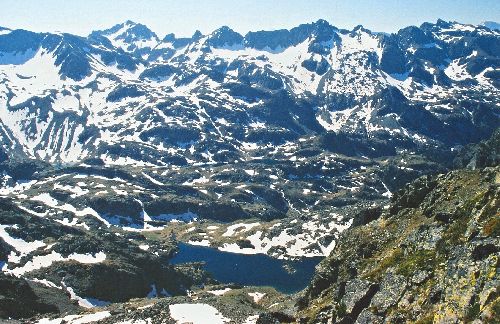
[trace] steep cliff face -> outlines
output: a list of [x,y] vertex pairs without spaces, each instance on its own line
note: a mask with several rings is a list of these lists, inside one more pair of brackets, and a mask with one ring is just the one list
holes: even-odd
[[430,323],[434,322],[461,323],[479,319],[486,323],[496,322],[500,317],[499,279],[499,258],[500,234],[499,199],[500,167],[495,166],[476,170],[460,170],[433,177],[423,177],[412,183],[396,194],[379,218],[367,224],[353,227],[342,235],[334,252],[321,263],[312,282],[299,301],[298,317],[302,323],[401,323],[408,322]]
[[500,129],[497,129],[490,139],[477,144],[470,144],[459,152],[454,161],[455,166],[459,168],[478,169],[488,166],[494,166],[500,164]]

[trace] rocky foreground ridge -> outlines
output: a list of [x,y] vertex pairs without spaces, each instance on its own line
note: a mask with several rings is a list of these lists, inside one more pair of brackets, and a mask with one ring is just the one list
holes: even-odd
[[299,301],[299,318],[305,323],[405,323],[409,322],[426,323],[462,323],[473,322],[496,323],[500,317],[499,278],[500,225],[499,200],[500,169],[498,165],[498,133],[497,137],[470,149],[457,162],[476,170],[463,169],[440,175],[423,177],[409,184],[392,198],[390,206],[366,219],[368,223],[355,226],[343,234],[335,251],[321,263],[311,284]]

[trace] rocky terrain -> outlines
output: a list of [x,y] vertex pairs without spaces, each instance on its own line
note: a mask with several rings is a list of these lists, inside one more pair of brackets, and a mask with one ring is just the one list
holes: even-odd
[[299,301],[299,319],[305,323],[403,323],[407,322],[424,323],[496,323],[500,317],[499,275],[500,239],[500,204],[499,200],[500,170],[498,166],[499,132],[496,137],[476,148],[477,152],[489,146],[489,159],[477,158],[468,161],[467,165],[473,165],[475,170],[458,170],[432,177],[423,177],[407,185],[392,198],[390,205],[366,224],[354,226],[342,235],[334,252],[320,264],[311,284]]
[[[77,306],[68,302],[55,304],[63,294],[55,288],[50,294],[51,298],[37,296],[44,283],[40,280],[23,281],[9,275],[2,277],[3,287],[15,287],[31,305],[29,309],[17,308],[26,317],[38,312],[67,313],[63,317],[43,316],[31,320],[40,323],[57,323],[62,320],[73,322],[99,321],[99,323],[174,323],[185,321],[223,323],[484,323],[496,323],[500,317],[498,285],[499,281],[500,234],[499,213],[500,169],[498,165],[500,130],[493,138],[461,152],[457,159],[457,166],[469,166],[448,173],[418,178],[394,194],[389,204],[379,208],[372,208],[359,215],[351,227],[343,232],[338,239],[336,249],[320,263],[309,287],[298,294],[284,295],[271,288],[213,284],[195,287],[187,296],[133,299],[123,303],[114,303],[89,311],[78,311]],[[488,153],[484,155],[470,154],[471,150],[478,153],[486,147]],[[2,300],[7,300],[9,288]]]
[[[490,24],[472,25],[441,21],[405,28],[394,34],[376,33],[359,26],[347,31],[322,20],[286,30],[250,32],[243,36],[224,26],[207,35],[198,32],[188,39],[169,34],[162,38],[143,25],[129,21],[84,37],[63,33],[37,33],[0,27],[0,317],[55,323],[89,321],[155,323],[182,321],[185,314],[207,313],[216,321],[232,321],[236,323],[391,321],[494,319],[497,311],[496,290],[498,233],[496,233],[499,134],[476,146],[495,132],[499,124],[499,88],[500,32]],[[247,287],[218,282],[199,264],[172,264],[179,242],[242,254],[265,254],[281,260],[326,256],[307,291],[289,297],[269,287]],[[462,287],[451,284],[460,279]]]
[[[164,244],[146,249],[141,243],[146,239],[140,234],[124,235],[103,230],[90,231],[70,226],[27,213],[11,202],[5,199],[0,202],[0,241],[2,264],[1,280],[3,289],[0,309],[3,317],[22,317],[40,312],[48,312],[73,310],[79,307],[103,306],[113,302],[121,302],[137,297],[164,295],[184,295],[189,288],[209,281],[206,274],[197,266],[169,266],[168,262],[175,250],[175,245]],[[30,303],[43,300],[39,307],[32,307]],[[26,296],[26,298],[18,296],[19,292]],[[19,307],[19,302],[26,306]]]

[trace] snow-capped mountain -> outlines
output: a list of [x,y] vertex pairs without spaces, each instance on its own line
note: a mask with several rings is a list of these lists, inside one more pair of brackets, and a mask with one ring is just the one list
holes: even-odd
[[[332,131],[362,134],[368,138],[388,139],[398,137],[398,146],[415,147],[444,143],[450,147],[485,137],[497,123],[499,32],[485,27],[439,21],[435,24],[426,23],[419,27],[407,27],[392,35],[374,33],[360,26],[350,31],[336,28],[321,20],[288,30],[251,32],[243,37],[228,27],[222,27],[206,36],[198,32],[191,38],[179,39],[170,34],[161,40],[145,26],[128,21],[106,30],[93,32],[87,38],[66,34],[39,34],[21,30],[3,30],[0,39],[1,107],[2,136],[5,151],[49,161],[77,162],[90,157],[100,157],[111,162],[121,158],[165,165],[185,157],[198,162],[224,162],[225,158],[214,156],[224,147],[236,160],[252,146],[274,146]],[[161,160],[155,155],[138,157],[131,152],[145,148],[160,152]],[[120,150],[113,149],[119,142],[124,148]],[[203,150],[212,158],[200,156]]]
[[[304,241],[314,244],[339,223],[335,206],[387,198],[406,181],[448,165],[459,146],[488,137],[499,124],[499,74],[500,32],[485,27],[442,21],[404,28],[394,34],[375,33],[359,25],[352,30],[339,29],[322,20],[286,30],[249,32],[244,36],[225,26],[205,35],[198,31],[190,38],[178,38],[172,33],[161,39],[145,26],[129,21],[106,30],[93,32],[87,37],[3,29],[0,38],[0,130],[4,176],[5,194],[26,195],[37,201],[48,182],[54,190],[71,187],[75,192],[61,200],[53,197],[43,202],[55,200],[81,211],[92,205],[91,215],[121,216],[123,225],[145,227],[159,215],[177,215],[182,218],[206,218],[221,221],[255,218],[266,221],[301,215],[318,217],[328,211],[332,223],[319,232],[306,229],[322,227],[317,223],[304,225],[303,230],[314,234]],[[114,187],[122,180],[120,204],[95,198],[98,191],[87,190],[70,175],[84,169],[98,177],[108,175],[113,183],[99,184]],[[9,164],[20,159],[30,159],[58,167],[48,173],[49,178],[30,162],[19,172]],[[310,251],[312,255],[325,254],[333,247],[327,240]],[[24,186],[18,181],[34,178],[41,183]],[[306,253],[289,247],[285,253],[293,255]],[[53,173],[65,177],[52,179]]]
[[[162,38],[143,25],[129,21],[84,37],[63,33],[41,33],[0,28],[0,197],[0,275],[11,274],[47,289],[56,289],[68,308],[67,294],[81,305],[87,306],[148,296],[187,294],[191,286],[208,282],[201,270],[169,265],[177,241],[245,254],[263,254],[284,259],[327,256],[332,252],[342,230],[361,225],[380,216],[392,194],[413,178],[449,169],[458,150],[465,145],[489,137],[500,124],[500,31],[488,27],[441,21],[403,28],[395,34],[375,33],[361,26],[346,31],[322,20],[286,30],[248,32],[244,36],[225,26],[205,35],[198,31],[191,37],[179,38],[170,33]],[[128,283],[124,292],[116,292],[117,279]]]
[[151,51],[159,42],[157,35],[144,25],[135,23],[129,20],[124,23],[115,25],[111,28],[105,30],[92,32],[88,38],[94,40],[98,43],[103,43],[109,46],[110,45],[116,48],[139,57],[147,57]]

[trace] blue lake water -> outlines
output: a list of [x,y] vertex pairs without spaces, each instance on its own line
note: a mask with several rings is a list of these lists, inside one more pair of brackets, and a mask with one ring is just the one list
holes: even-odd
[[213,278],[223,283],[232,283],[249,286],[270,286],[284,293],[295,293],[305,288],[309,283],[314,273],[315,267],[322,259],[321,257],[308,258],[292,261],[276,259],[263,254],[249,255],[232,253],[220,251],[216,249],[206,247],[189,245],[184,243],[179,243],[179,253],[170,261],[174,264],[190,262],[205,262],[204,269],[211,273]]

